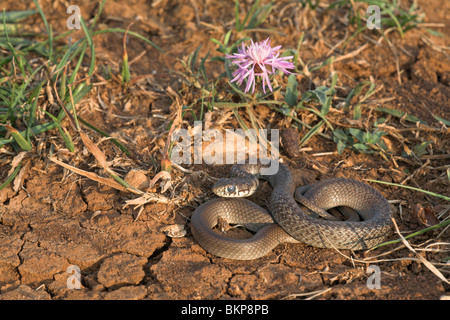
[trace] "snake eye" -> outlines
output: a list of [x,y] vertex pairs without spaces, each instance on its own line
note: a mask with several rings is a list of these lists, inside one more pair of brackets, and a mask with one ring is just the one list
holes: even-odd
[[234,193],[236,191],[236,187],[235,185],[231,185],[226,188],[228,189],[226,189],[229,194]]

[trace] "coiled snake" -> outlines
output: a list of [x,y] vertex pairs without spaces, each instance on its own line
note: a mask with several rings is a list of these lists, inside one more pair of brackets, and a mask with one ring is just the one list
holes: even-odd
[[[231,199],[213,199],[199,206],[191,215],[191,230],[194,237],[205,250],[220,257],[242,260],[250,260],[264,256],[279,244],[285,242],[299,242],[322,248],[361,250],[371,248],[386,239],[392,227],[391,214],[389,203],[379,192],[368,185],[352,179],[340,178],[324,180],[305,188],[296,189],[295,180],[289,168],[280,162],[278,172],[273,175],[261,175],[262,165],[233,165],[231,178],[220,179],[212,189],[218,196],[239,197],[251,195],[258,186],[258,177],[267,180],[273,187],[269,205],[271,214],[249,200],[237,198]],[[212,230],[220,217],[231,224],[239,224],[257,233],[252,237],[245,240],[228,238]],[[330,214],[324,211],[337,206],[345,206],[356,210],[363,221],[334,221],[318,219],[317,214],[325,216]],[[308,209],[299,207],[294,198],[294,192],[296,198],[302,198],[302,202]]]

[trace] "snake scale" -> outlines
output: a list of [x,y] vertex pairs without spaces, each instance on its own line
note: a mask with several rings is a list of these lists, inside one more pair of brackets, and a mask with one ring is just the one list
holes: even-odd
[[[262,164],[233,165],[231,173],[232,177],[219,180],[212,189],[217,195],[227,197],[241,197],[251,195],[257,187],[259,178],[269,181],[273,188],[269,203],[270,213],[249,200],[238,198],[227,199],[219,198],[210,200],[198,207],[191,216],[191,231],[197,242],[208,252],[221,257],[242,260],[256,259],[267,254],[280,243],[288,242],[295,243],[299,242],[321,248],[361,250],[373,247],[386,239],[392,228],[391,213],[389,203],[379,192],[368,185],[355,180],[344,178],[336,178],[321,181],[305,188],[301,195],[291,171],[286,165],[279,163],[278,173],[271,175],[261,175]],[[219,217],[231,224],[239,224],[257,233],[252,237],[247,239],[234,239],[228,238],[211,229],[218,224]],[[317,217],[316,211],[324,211],[337,206],[345,206],[356,210],[363,221],[338,221],[324,220]],[[303,199],[302,204],[307,206],[302,208],[295,201],[294,194]]]

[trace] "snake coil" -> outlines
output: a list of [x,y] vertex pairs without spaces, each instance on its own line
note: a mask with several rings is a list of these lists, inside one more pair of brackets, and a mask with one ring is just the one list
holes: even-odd
[[[303,195],[306,202],[323,211],[340,206],[350,207],[358,213],[363,221],[332,221],[319,219],[298,205],[293,197],[296,190],[294,178],[288,167],[279,162],[279,171],[273,175],[261,175],[262,165],[233,165],[231,178],[220,179],[212,189],[219,196],[231,197],[236,196],[240,197],[252,194],[257,188],[259,178],[269,181],[273,188],[269,203],[270,213],[249,200],[237,198],[227,199],[212,199],[198,207],[191,216],[191,230],[196,241],[208,252],[221,257],[242,260],[250,260],[264,256],[279,244],[285,242],[295,243],[299,242],[322,248],[361,250],[370,248],[384,241],[389,235],[392,228],[391,213],[389,203],[378,191],[366,184],[352,179],[340,178],[324,180],[307,187]],[[253,237],[246,239],[230,239],[212,230],[220,217],[231,224],[239,224],[257,233]]]

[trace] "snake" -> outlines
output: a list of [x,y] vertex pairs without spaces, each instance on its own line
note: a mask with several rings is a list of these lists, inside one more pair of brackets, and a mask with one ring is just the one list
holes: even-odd
[[[190,229],[195,240],[208,252],[219,257],[240,260],[251,260],[263,257],[281,243],[302,243],[319,248],[325,248],[359,250],[369,249],[386,240],[392,229],[392,215],[388,201],[381,193],[369,185],[354,179],[344,178],[336,178],[326,179],[313,184],[297,187],[297,180],[287,165],[278,162],[278,171],[274,174],[263,173],[264,164],[234,164],[231,170],[231,177],[223,178],[216,182],[212,189],[214,193],[223,198],[214,198],[200,205],[192,212]],[[269,200],[269,211],[244,198],[253,194],[259,186],[259,178],[268,181],[273,188]],[[253,236],[247,239],[233,239],[213,229],[222,219],[231,225],[240,225],[253,232]],[[340,222],[326,211],[336,207],[347,207],[356,211],[361,221],[344,220]]]

